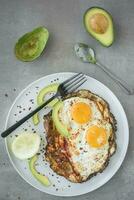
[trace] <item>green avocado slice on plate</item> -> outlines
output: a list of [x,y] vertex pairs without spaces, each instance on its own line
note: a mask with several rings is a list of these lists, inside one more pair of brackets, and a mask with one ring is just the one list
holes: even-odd
[[28,33],[27,33],[20,38],[17,42],[15,46],[15,54],[18,59],[22,61],[32,61],[39,57],[42,52],[43,51],[45,47],[49,37],[49,33],[47,29],[43,27],[38,27],[32,31]]
[[38,158],[38,156],[36,155],[30,159],[29,164],[29,168],[33,176],[42,184],[47,187],[51,185],[51,183],[48,178],[44,175],[38,172],[35,167],[35,164]]
[[[39,106],[43,104],[45,100],[45,96],[52,92],[56,92],[58,88],[59,84],[58,83],[55,83],[51,84],[47,86],[40,90],[40,91],[37,97],[37,105]],[[39,114],[37,112],[32,118],[33,122],[35,126],[39,124],[40,120],[39,118]],[[57,104],[58,100],[57,98],[55,99],[48,104],[48,106],[53,107],[55,104],[56,102]]]
[[52,119],[55,125],[58,132],[65,137],[69,138],[71,135],[68,130],[67,126],[62,124],[60,120],[59,119],[59,115],[58,117],[59,110],[62,108],[63,104],[63,103],[64,102],[60,101],[56,103],[53,108],[52,113]]

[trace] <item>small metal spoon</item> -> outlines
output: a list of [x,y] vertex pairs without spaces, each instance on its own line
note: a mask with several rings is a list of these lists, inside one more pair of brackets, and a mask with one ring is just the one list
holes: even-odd
[[84,62],[89,63],[90,63],[94,64],[98,66],[110,77],[129,95],[133,95],[134,93],[134,89],[129,86],[128,85],[125,81],[122,80],[113,73],[106,67],[98,62],[95,56],[95,54],[94,50],[87,45],[82,43],[77,43],[76,45],[75,43],[74,49],[77,56],[78,57]]

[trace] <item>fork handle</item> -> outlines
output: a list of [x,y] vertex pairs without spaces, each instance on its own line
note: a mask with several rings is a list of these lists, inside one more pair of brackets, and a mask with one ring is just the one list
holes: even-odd
[[23,118],[14,124],[6,130],[5,131],[1,133],[1,136],[4,138],[10,134],[10,133],[16,129],[26,121],[39,111],[54,99],[58,96],[57,95],[56,93],[55,95],[51,97],[51,98],[41,105],[27,115]]
[[98,66],[110,77],[123,89],[125,93],[129,95],[133,95],[134,93],[134,89],[129,86],[128,85],[125,81],[122,80],[113,73],[106,67],[98,62],[94,63]]

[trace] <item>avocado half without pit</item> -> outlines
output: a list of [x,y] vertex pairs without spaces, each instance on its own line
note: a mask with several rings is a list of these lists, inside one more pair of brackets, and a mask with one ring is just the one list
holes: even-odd
[[49,34],[48,30],[44,27],[38,27],[32,31],[27,33],[20,38],[17,42],[15,46],[15,54],[18,59],[22,61],[32,61],[36,59],[36,58],[40,56],[40,55],[44,49],[48,40],[49,36]]
[[84,25],[88,33],[97,40],[103,45],[107,47],[111,45],[113,43],[114,39],[114,30],[112,16],[105,10],[101,8],[97,7],[92,7],[87,10],[84,15]]

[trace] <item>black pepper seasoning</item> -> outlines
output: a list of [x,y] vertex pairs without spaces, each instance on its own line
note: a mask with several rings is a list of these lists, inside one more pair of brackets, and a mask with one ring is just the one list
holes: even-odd
[[5,97],[8,97],[8,94],[6,92]]

